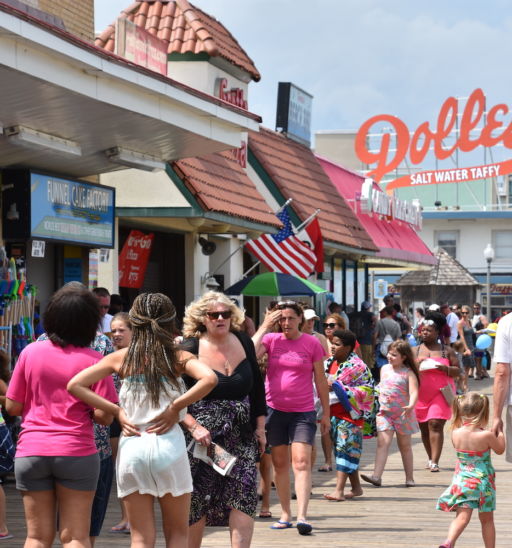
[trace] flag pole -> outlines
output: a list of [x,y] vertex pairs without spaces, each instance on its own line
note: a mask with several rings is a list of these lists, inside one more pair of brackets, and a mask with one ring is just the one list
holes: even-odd
[[318,209],[309,217],[298,227],[296,228],[297,232],[301,230],[311,223],[317,216],[320,213],[321,209]]

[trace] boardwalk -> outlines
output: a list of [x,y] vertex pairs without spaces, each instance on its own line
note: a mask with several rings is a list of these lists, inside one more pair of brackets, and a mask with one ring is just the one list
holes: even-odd
[[[454,464],[454,453],[450,440],[446,441],[441,463],[441,473],[434,474],[422,469],[426,461],[420,438],[418,434],[414,438],[415,474],[416,488],[405,488],[399,452],[393,445],[381,488],[366,486],[364,496],[354,501],[340,502],[330,502],[323,500],[322,493],[329,491],[334,483],[333,474],[315,472],[313,492],[310,507],[311,521],[315,528],[314,534],[309,537],[300,537],[294,529],[275,531],[269,529],[270,521],[257,519],[252,547],[259,548],[271,546],[318,547],[369,548],[375,546],[394,548],[413,547],[424,548],[437,547],[444,538],[452,515],[434,510],[436,499],[450,481]],[[497,531],[497,548],[509,548],[512,544],[512,538],[509,531],[512,520],[512,464],[506,463],[503,456],[494,456],[494,462],[497,472],[498,496],[498,508],[495,515]],[[6,487],[8,502],[8,523],[16,538],[1,544],[14,548],[22,548],[24,539],[24,525],[21,501],[11,482]],[[110,505],[102,535],[97,540],[96,547],[129,547],[129,540],[127,536],[108,533],[109,527],[115,523],[120,513],[114,497]],[[478,518],[476,514],[456,548],[481,547],[482,543]],[[229,547],[229,535],[226,529],[209,529],[203,543],[203,547]],[[366,442],[363,454],[361,469],[367,472],[371,470],[375,448],[375,441]],[[472,388],[491,395],[492,381],[472,381]],[[273,491],[271,510],[278,516],[277,498]],[[164,543],[160,535],[157,547],[163,547]]]

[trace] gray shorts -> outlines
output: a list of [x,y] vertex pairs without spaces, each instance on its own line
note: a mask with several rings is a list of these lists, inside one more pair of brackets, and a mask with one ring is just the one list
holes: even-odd
[[267,440],[268,444],[272,447],[280,445],[288,445],[294,442],[302,442],[313,446],[317,428],[315,411],[303,412],[285,412],[273,409],[268,406],[268,412],[266,420]]
[[55,489],[55,482],[67,488],[82,491],[96,491],[100,467],[100,456],[96,453],[92,455],[76,457],[66,456],[39,456],[19,457],[15,458],[15,467],[16,489],[24,491],[42,491]]

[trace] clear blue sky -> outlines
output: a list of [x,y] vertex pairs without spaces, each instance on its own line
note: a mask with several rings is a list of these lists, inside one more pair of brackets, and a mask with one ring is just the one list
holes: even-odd
[[[262,81],[250,84],[249,109],[263,116],[265,126],[274,128],[277,81],[291,81],[314,95],[313,110],[313,130],[328,129],[356,129],[370,116],[383,113],[393,114],[401,118],[413,129],[423,121],[435,122],[441,103],[449,96],[467,97],[476,87],[481,87],[487,95],[489,107],[499,102],[512,105],[510,61],[512,57],[512,13],[508,0],[430,0],[426,3],[406,0],[224,0],[196,0],[193,4],[219,19],[235,37],[253,60],[262,75]],[[95,0],[97,32],[103,30],[132,0]]]

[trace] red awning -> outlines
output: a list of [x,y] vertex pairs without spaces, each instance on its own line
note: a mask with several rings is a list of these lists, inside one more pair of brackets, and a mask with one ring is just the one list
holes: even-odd
[[[379,215],[361,212],[359,203],[356,199],[356,195],[361,192],[361,188],[365,178],[326,159],[316,156],[321,165],[340,194],[349,204],[365,229],[371,237],[374,243],[380,250],[375,256],[397,262],[415,263],[421,265],[435,265],[437,261],[427,246],[416,233],[414,228],[407,223],[397,220],[381,219]],[[372,258],[368,258],[368,262],[371,263]]]

